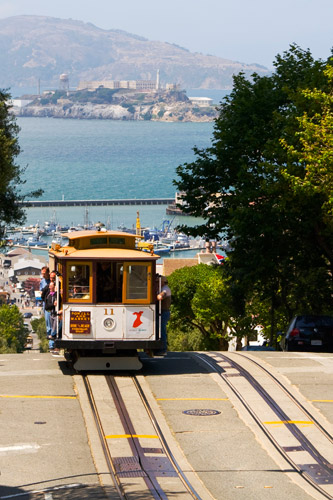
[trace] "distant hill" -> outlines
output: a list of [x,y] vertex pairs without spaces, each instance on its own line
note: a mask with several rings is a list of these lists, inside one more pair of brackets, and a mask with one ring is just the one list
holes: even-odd
[[103,30],[89,23],[73,20],[67,20],[41,16],[16,16],[0,20],[0,88],[17,87],[36,87],[39,79],[42,87],[58,88],[60,74],[68,73],[71,87],[75,87],[80,80],[100,80],[104,79],[123,80],[155,80],[157,69],[160,69],[160,83],[176,83],[185,88],[223,89],[232,87],[232,75],[241,71],[249,76],[254,72],[261,74],[269,74],[268,69],[256,64],[248,65],[213,56],[190,52],[186,49],[170,43],[151,41],[139,36],[115,29]]

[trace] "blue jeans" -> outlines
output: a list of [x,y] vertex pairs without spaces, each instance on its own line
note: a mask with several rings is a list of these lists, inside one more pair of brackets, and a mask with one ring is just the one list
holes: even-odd
[[53,337],[53,338],[49,340],[49,349],[54,349],[54,344],[56,337]]
[[166,329],[168,321],[169,321],[170,317],[170,311],[168,310],[162,310],[161,313],[161,334],[162,346],[162,350],[165,351],[167,350],[167,329]]
[[49,349],[54,349],[54,344],[55,340],[57,337],[57,318],[56,316],[52,316],[50,312],[50,319],[51,331],[50,336],[53,337],[49,339]]
[[52,335],[51,315],[51,311],[44,310],[44,314],[46,325],[46,333],[47,337]]

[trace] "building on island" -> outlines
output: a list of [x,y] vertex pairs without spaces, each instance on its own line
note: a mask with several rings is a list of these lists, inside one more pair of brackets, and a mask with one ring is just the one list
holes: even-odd
[[14,99],[11,99],[7,104],[18,108],[22,108],[26,106],[32,102],[33,100],[34,99],[29,99],[18,98]]
[[60,90],[69,90],[69,75],[65,73],[64,73],[60,75],[59,80],[59,86]]
[[193,104],[204,107],[212,106],[213,102],[213,99],[206,97],[189,97],[189,99],[191,102]]
[[180,91],[180,87],[181,88],[179,84],[173,83],[166,83],[165,89],[168,91]]
[[[80,81],[77,87],[77,90],[89,90],[93,91],[99,88],[116,89],[125,89],[136,90],[145,92],[157,91],[161,89],[160,76],[159,70],[157,70],[156,76],[156,80],[107,80],[109,79],[102,80],[84,81]],[[179,85],[175,84],[167,83],[165,87],[166,90],[179,90]]]
[[77,90],[89,90],[93,91],[99,88],[118,89],[127,89],[145,91],[153,91],[157,90],[156,81],[152,80],[123,80],[119,81],[115,80],[103,80],[97,81],[80,81],[77,87]]

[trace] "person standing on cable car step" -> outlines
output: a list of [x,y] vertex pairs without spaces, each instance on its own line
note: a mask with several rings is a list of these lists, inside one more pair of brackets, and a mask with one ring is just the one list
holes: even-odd
[[50,282],[50,276],[49,269],[47,266],[43,266],[41,270],[41,277],[39,289],[41,292]]
[[[45,305],[44,306],[44,314],[46,325],[46,333],[48,339],[52,334],[51,315],[50,311],[46,309]],[[41,296],[42,300],[45,304],[46,300],[46,296],[48,295],[49,291],[49,287],[51,282],[56,283],[56,274],[53,270],[50,274],[49,278],[50,280],[48,284],[43,288]]]
[[49,350],[53,352],[54,346],[54,342],[56,338],[57,332],[57,314],[56,312],[57,296],[55,288],[55,283],[51,281],[48,287],[48,292],[45,297],[45,311],[48,311],[50,315],[50,319],[51,331],[49,336],[48,334],[49,346]]
[[157,296],[157,300],[161,302],[161,330],[162,350],[153,352],[156,355],[165,355],[167,351],[167,324],[170,318],[171,295],[171,291],[168,285],[167,277],[163,276],[161,278],[161,291]]

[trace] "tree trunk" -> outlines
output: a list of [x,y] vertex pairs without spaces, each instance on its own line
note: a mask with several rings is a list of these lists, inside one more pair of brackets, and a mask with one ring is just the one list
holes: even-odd
[[271,309],[270,314],[271,319],[270,338],[270,346],[273,346],[274,341],[275,323],[275,295],[272,295],[271,305]]
[[[241,351],[243,346],[242,345],[242,339],[241,337],[237,337],[236,344],[236,351]],[[248,345],[248,342],[246,338],[246,345]]]
[[225,339],[224,338],[220,338],[219,341],[219,350],[222,351],[228,351],[229,342]]

